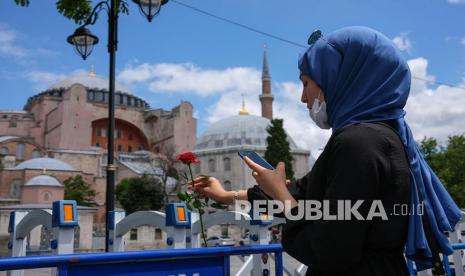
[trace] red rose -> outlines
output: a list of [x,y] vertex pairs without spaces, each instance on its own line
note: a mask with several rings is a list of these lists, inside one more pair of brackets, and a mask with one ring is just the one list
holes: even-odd
[[184,152],[186,153],[182,153],[176,157],[176,160],[178,160],[185,164],[190,165],[188,164],[194,163],[198,163],[201,161],[199,160],[198,160],[195,154],[191,152]]

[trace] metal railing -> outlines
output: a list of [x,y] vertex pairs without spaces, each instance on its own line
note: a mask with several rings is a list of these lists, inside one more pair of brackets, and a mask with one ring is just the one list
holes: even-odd
[[282,250],[281,244],[272,244],[268,245],[262,245],[235,247],[226,247],[178,249],[123,252],[80,254],[71,254],[47,256],[21,257],[8,258],[0,259],[0,271],[5,270],[17,270],[41,268],[56,268],[59,275],[127,275],[135,274],[142,275],[230,275],[230,256],[234,255],[249,254],[274,253],[275,261],[275,275],[279,276],[283,275]]

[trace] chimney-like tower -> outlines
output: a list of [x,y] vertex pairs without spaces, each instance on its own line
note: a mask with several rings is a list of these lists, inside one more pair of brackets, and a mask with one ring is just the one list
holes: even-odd
[[273,119],[273,112],[272,105],[274,98],[272,94],[271,93],[271,78],[269,72],[267,54],[266,47],[265,47],[263,59],[262,78],[262,93],[259,97],[261,104],[262,113],[262,117],[268,118],[269,120]]

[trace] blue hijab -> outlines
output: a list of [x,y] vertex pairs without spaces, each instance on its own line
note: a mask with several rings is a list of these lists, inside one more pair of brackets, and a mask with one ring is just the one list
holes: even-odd
[[[299,68],[301,72],[309,76],[323,91],[327,109],[328,121],[334,132],[345,125],[361,122],[375,122],[389,120],[397,120],[397,132],[401,138],[410,162],[411,180],[411,193],[410,206],[419,206],[420,200],[417,188],[423,196],[424,210],[430,221],[432,232],[442,253],[450,255],[453,251],[444,231],[453,231],[461,216],[460,210],[450,196],[436,175],[429,166],[418,149],[411,131],[404,118],[405,114],[404,108],[410,91],[411,77],[409,68],[405,60],[390,39],[375,30],[365,27],[347,27],[334,32],[315,41],[299,59]],[[426,238],[422,220],[419,212],[410,212],[408,222],[408,233],[405,251],[406,256],[415,262],[418,270],[422,270],[432,267],[432,252]]]

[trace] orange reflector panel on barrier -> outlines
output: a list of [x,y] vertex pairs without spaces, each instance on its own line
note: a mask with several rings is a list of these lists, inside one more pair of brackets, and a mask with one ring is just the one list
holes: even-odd
[[73,206],[74,205],[68,204],[64,204],[63,207],[63,219],[65,222],[74,221]]
[[185,212],[184,208],[180,206],[178,208],[177,206],[177,211],[178,221],[186,221]]

